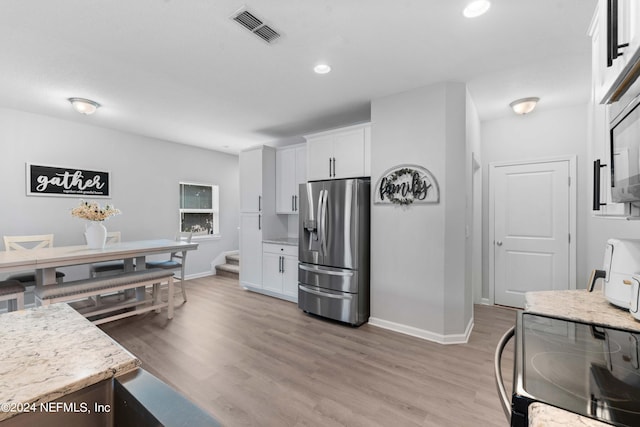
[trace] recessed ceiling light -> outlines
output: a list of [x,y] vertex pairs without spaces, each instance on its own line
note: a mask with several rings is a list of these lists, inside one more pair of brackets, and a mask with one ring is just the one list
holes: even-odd
[[331,71],[331,67],[327,64],[319,64],[314,67],[314,72],[318,74],[326,74],[330,72]]
[[477,0],[468,4],[463,11],[463,15],[468,18],[474,18],[482,15],[488,11],[491,5],[490,1],[486,0]]
[[90,115],[94,113],[100,106],[100,104],[94,101],[87,99],[81,98],[77,98],[68,98],[68,100],[76,111],[82,114],[86,115]]

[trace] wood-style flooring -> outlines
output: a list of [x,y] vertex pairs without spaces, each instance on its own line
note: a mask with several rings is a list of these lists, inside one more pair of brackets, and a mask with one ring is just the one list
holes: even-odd
[[[375,327],[367,324],[354,328],[306,315],[295,304],[240,289],[237,280],[213,276],[187,281],[188,302],[177,307],[173,321],[167,321],[164,313],[150,313],[102,325],[103,330],[140,359],[143,367],[181,392],[226,426],[484,426],[508,426],[500,405],[493,376],[493,358],[496,345],[502,334],[515,323],[515,311],[499,307],[475,306],[475,324],[468,344],[460,345],[442,345]],[[511,343],[505,355],[503,372],[508,386],[511,381],[513,356]]]

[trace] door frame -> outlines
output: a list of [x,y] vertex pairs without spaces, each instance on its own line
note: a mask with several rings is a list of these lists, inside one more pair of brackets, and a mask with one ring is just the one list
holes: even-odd
[[571,237],[569,247],[569,289],[576,289],[577,255],[576,257],[577,228],[576,224],[577,212],[577,156],[562,156],[516,161],[511,161],[493,162],[489,163],[489,232],[487,243],[489,258],[489,304],[495,305],[495,244],[495,179],[496,169],[500,167],[525,165],[542,163],[563,162],[568,162],[570,184],[569,189],[569,232]]

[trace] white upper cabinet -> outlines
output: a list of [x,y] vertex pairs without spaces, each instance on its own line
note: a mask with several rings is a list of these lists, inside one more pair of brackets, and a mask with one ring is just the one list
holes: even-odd
[[262,210],[263,172],[263,147],[253,149],[241,152],[239,157],[240,167],[240,212],[258,212]]
[[307,140],[307,176],[309,181],[370,176],[369,154],[370,146],[370,124],[363,124],[305,136]]
[[[606,15],[607,11],[599,4],[596,10],[590,31],[590,35],[592,39],[592,79],[591,108],[589,132],[592,162],[594,162],[591,178],[593,182],[593,198],[599,187],[599,200],[598,209],[592,205],[593,215],[604,216],[625,216],[626,208],[623,203],[612,203],[611,198],[611,184],[609,130],[609,116],[607,106],[600,103],[605,93],[605,82],[607,73],[613,73],[611,69],[607,70],[607,64],[606,51],[602,54],[606,46],[602,39],[607,37],[606,32],[606,26],[601,21],[602,12]],[[595,160],[600,160],[599,175],[596,171]],[[622,63],[619,60],[617,66]],[[593,200],[594,206],[597,200]]]
[[593,70],[596,87],[596,96],[599,101],[608,101],[616,96],[616,89],[625,79],[630,67],[640,54],[640,3],[636,0],[599,0],[595,16],[592,31],[593,51],[597,52],[598,60],[597,65]]
[[280,214],[297,214],[299,209],[298,184],[306,182],[306,146],[295,146],[295,147],[280,149],[276,152],[276,212]]

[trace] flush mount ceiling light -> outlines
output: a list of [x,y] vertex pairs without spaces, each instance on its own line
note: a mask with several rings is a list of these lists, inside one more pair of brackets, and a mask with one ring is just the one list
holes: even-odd
[[94,113],[100,106],[100,104],[94,101],[87,99],[81,98],[77,98],[68,98],[68,100],[76,111],[82,114],[86,115],[90,115]]
[[482,15],[488,11],[491,5],[490,1],[486,0],[477,0],[468,4],[463,11],[463,15],[468,18],[474,18]]
[[314,67],[314,72],[318,74],[326,74],[330,72],[331,71],[331,67],[327,64],[319,64]]
[[536,97],[530,97],[526,98],[519,99],[514,101],[509,104],[515,113],[520,115],[524,115],[533,111],[537,104],[540,98]]

